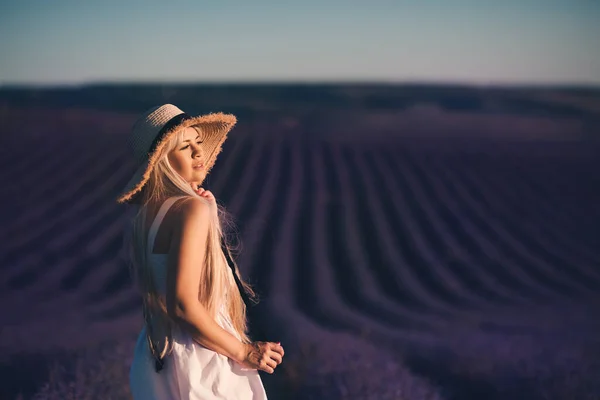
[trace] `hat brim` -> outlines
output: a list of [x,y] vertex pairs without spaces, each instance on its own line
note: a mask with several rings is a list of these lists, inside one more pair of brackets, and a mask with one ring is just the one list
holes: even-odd
[[205,135],[203,139],[203,143],[205,172],[205,178],[214,165],[218,155],[222,150],[222,146],[228,134],[237,121],[235,115],[220,113],[213,113],[188,119],[175,126],[165,133],[153,152],[145,162],[137,168],[132,177],[126,185],[117,200],[118,203],[130,203],[133,198],[142,190],[149,179],[153,169],[163,148],[173,136],[177,132],[188,127],[200,127]]

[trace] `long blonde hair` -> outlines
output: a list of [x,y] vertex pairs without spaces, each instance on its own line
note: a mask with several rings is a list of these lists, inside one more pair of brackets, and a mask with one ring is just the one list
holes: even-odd
[[[167,155],[183,141],[183,130],[174,135],[162,150],[158,161],[151,172],[151,176],[141,194],[139,208],[131,220],[129,247],[131,274],[142,297],[144,319],[149,347],[154,356],[161,359],[172,352],[172,330],[174,322],[167,311],[166,299],[158,293],[157,286],[147,261],[148,241],[148,231],[146,225],[146,213],[149,204],[162,204],[168,197],[177,196],[205,199],[196,194],[188,183],[170,165]],[[225,228],[233,230],[234,226],[230,215],[223,206],[217,204],[217,212],[212,213],[205,251],[205,259],[203,265],[197,267],[201,269],[198,300],[209,312],[216,319],[223,300],[234,328],[243,343],[250,343],[246,314],[246,306],[231,273],[221,246],[222,238],[228,250],[233,250],[228,242]],[[250,285],[243,280],[236,265],[235,272],[238,276],[247,295],[253,302],[257,302],[257,297]]]

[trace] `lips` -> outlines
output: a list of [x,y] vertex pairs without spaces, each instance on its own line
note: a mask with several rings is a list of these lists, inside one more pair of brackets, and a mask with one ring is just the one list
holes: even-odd
[[194,164],[191,166],[195,169],[200,169],[204,167],[204,164],[200,163],[196,164]]

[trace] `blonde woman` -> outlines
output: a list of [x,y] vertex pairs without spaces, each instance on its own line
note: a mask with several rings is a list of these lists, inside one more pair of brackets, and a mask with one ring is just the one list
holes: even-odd
[[246,302],[255,297],[250,287],[240,279],[238,269],[232,261],[222,228],[227,221],[227,212],[215,202],[214,195],[200,186],[214,164],[228,133],[236,122],[235,116],[221,113],[191,117],[172,104],[167,104],[147,110],[133,126],[130,142],[138,168],[118,200],[137,208],[131,224],[131,256],[133,275],[143,300],[144,326],[138,338],[130,371],[130,386],[134,400],[217,399],[267,399],[258,369],[271,374],[282,361],[285,352],[279,342],[252,342],[247,333]]

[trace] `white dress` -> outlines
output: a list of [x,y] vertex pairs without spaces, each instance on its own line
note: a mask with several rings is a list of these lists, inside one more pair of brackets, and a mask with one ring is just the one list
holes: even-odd
[[[238,363],[195,342],[187,332],[175,327],[172,332],[173,352],[166,357],[164,368],[157,373],[155,369],[155,364],[146,339],[146,330],[144,326],[138,337],[129,376],[131,392],[134,400],[207,400],[216,399],[239,400],[262,400],[267,398],[258,370],[244,368]],[[165,294],[167,258],[165,254],[151,254],[159,226],[168,210],[179,197],[171,197],[164,202],[151,225],[148,236],[148,261],[160,294]],[[221,307],[216,323],[240,339],[233,327],[230,318],[225,307]]]

